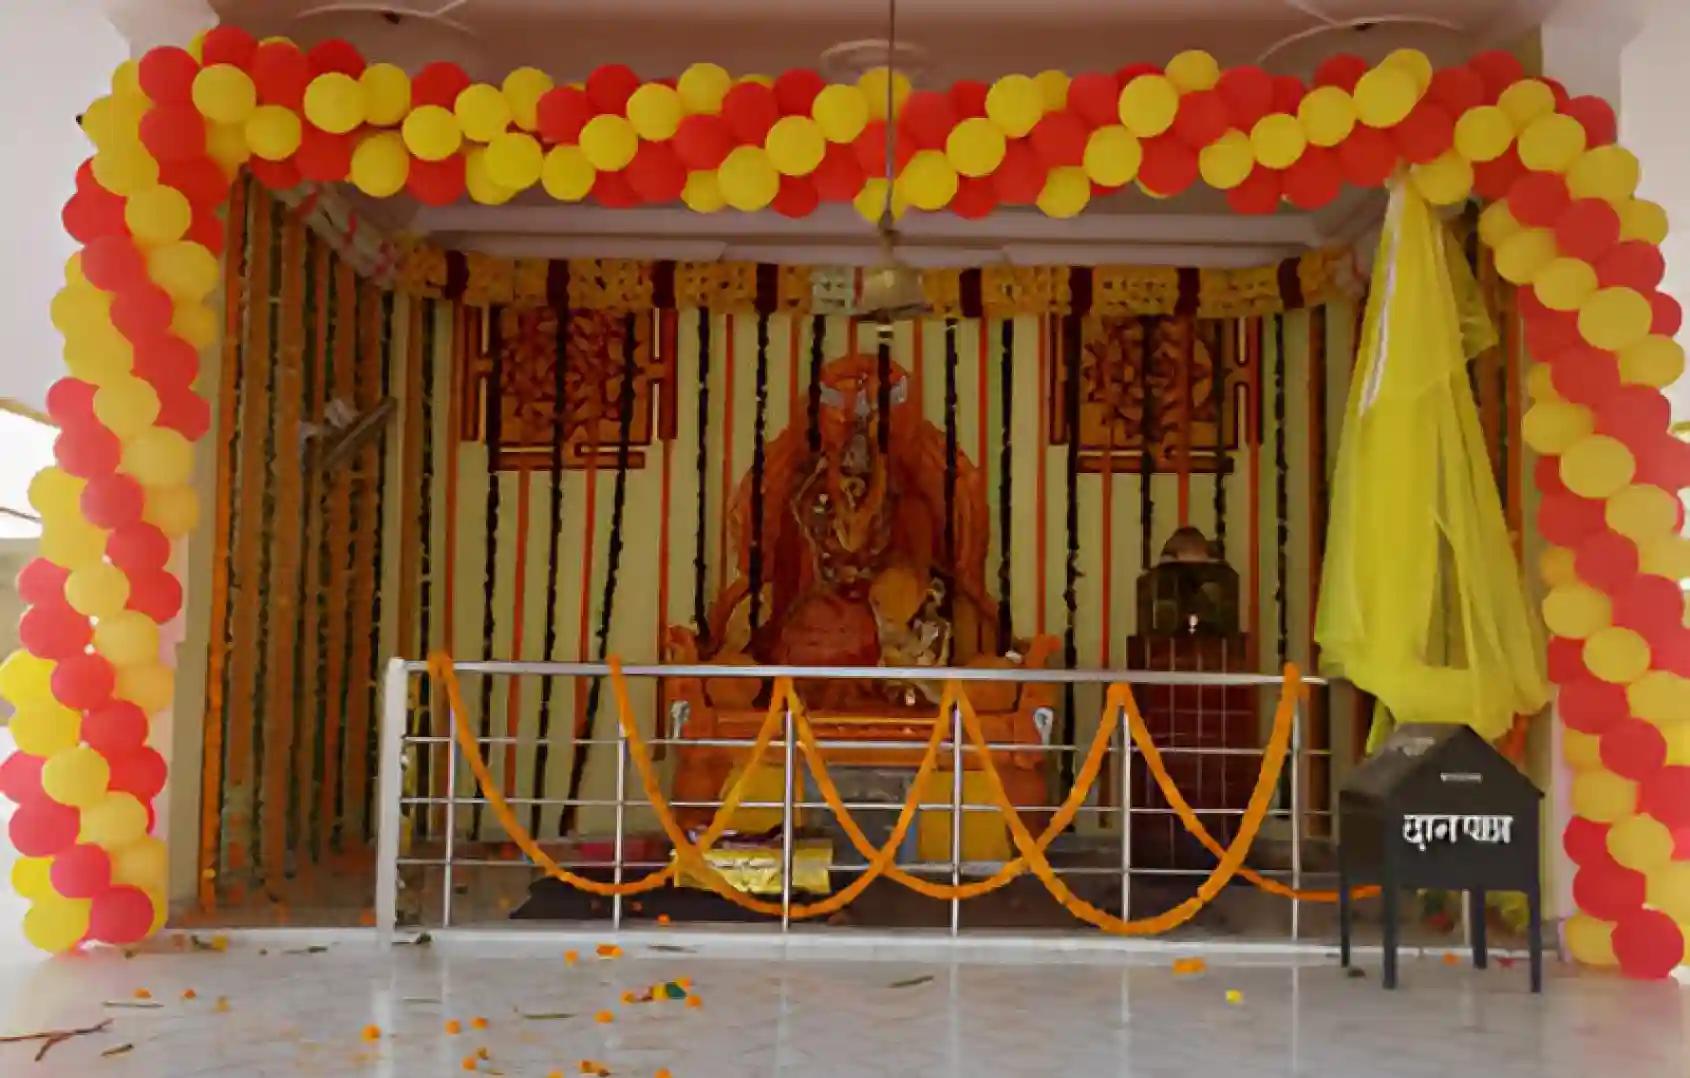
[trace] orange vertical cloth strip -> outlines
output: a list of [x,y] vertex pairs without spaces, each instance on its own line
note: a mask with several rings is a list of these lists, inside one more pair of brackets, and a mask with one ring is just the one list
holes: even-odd
[[1035,618],[1036,632],[1043,635],[1046,625],[1047,575],[1047,515],[1046,448],[1049,443],[1049,379],[1051,322],[1048,316],[1040,315],[1038,319],[1037,348],[1037,438],[1034,457],[1035,463]]
[[[1106,403],[1104,411],[1106,438],[1101,467],[1101,551],[1100,589],[1101,593],[1100,666],[1109,667],[1112,661],[1113,508],[1114,483],[1115,417],[1112,404]],[[1107,402],[1112,400],[1114,374],[1106,360],[1099,360],[1099,373],[1104,385],[1103,398]],[[1069,373],[1069,377],[1081,377],[1083,362],[1083,353],[1073,358],[1074,366]],[[1112,787],[1107,780],[1102,790],[1107,796]],[[1106,777],[1113,764],[1105,761]],[[1071,432],[1072,437],[1080,437],[1080,429]]]
[[1177,513],[1180,526],[1188,526],[1190,521],[1191,463],[1191,426],[1194,420],[1191,386],[1192,365],[1195,361],[1195,342],[1196,326],[1194,317],[1186,316],[1181,325],[1183,342],[1180,362],[1179,385],[1181,396],[1182,417],[1179,426],[1179,444],[1177,479]]
[[924,345],[924,320],[918,317],[913,323],[912,344],[912,373],[911,380],[913,391],[910,398],[915,404],[918,415],[923,415],[925,366]]
[[201,910],[208,913],[217,907],[216,873],[218,868],[223,764],[223,677],[228,657],[229,525],[231,517],[234,480],[233,436],[238,400],[236,381],[241,359],[242,319],[246,306],[242,271],[246,241],[247,184],[241,181],[233,185],[226,211],[227,226],[226,259],[224,266],[224,319],[215,436],[216,466],[207,668],[204,699],[198,894]]
[[[323,609],[326,599],[322,585],[324,516],[321,511],[325,478],[320,474],[306,477],[310,499],[304,510],[306,525],[305,577],[309,599],[301,613],[304,647],[301,665],[299,724],[295,747],[295,832],[301,852],[310,849],[311,820],[317,800],[317,748],[323,702],[317,690],[324,659],[320,636]],[[327,396],[326,377],[329,345],[327,312],[334,256],[327,243],[316,246],[312,326],[314,374],[306,413],[313,424],[323,424]]]
[[983,479],[989,477],[990,469],[988,453],[989,403],[989,318],[983,315],[978,319],[977,408],[977,448],[975,463]]
[[[323,772],[319,786],[318,844],[326,855],[331,849],[339,821],[336,814],[336,796],[340,789],[340,756],[346,718],[346,700],[349,695],[346,646],[351,509],[350,477],[344,473],[321,472],[318,480],[329,484],[328,532],[329,578],[325,662],[329,697],[322,702],[323,728]],[[358,329],[353,313],[355,279],[350,264],[336,258],[331,300],[337,313],[334,338],[330,346],[333,352],[333,372],[328,398],[349,401],[354,398],[353,341]]]
[[[509,659],[520,661],[523,657],[526,583],[531,502],[531,495],[528,468],[522,467],[516,470],[517,496],[517,510],[512,612],[513,624]],[[521,716],[521,677],[509,677],[507,681],[506,708],[506,736],[512,739],[505,747],[504,787],[507,796],[514,796],[517,767],[515,739],[519,731]]]
[[[349,482],[349,505],[356,505],[350,619],[351,640],[344,769],[345,788],[343,838],[357,845],[364,844],[367,827],[366,796],[370,775],[367,763],[376,687],[373,665],[374,601],[382,568],[382,518],[379,493],[385,479],[378,442],[372,441],[358,452],[355,472],[367,477],[360,487]],[[373,411],[381,402],[381,350],[382,306],[377,286],[355,282],[360,299],[359,342],[354,371],[356,404],[360,415]]]
[[1261,489],[1260,464],[1262,437],[1261,422],[1262,365],[1264,360],[1261,337],[1262,322],[1260,316],[1247,320],[1245,345],[1250,355],[1249,366],[1251,374],[1251,413],[1249,427],[1248,521],[1249,581],[1248,606],[1250,641],[1249,647],[1252,666],[1258,649],[1261,629],[1260,612],[1261,558],[1260,511]]
[[[731,503],[734,496],[733,479],[735,381],[735,316],[730,312],[724,316],[723,381],[722,404],[722,471],[720,504],[725,507]],[[719,513],[719,554],[717,560],[718,590],[725,589],[729,576],[729,563],[734,563],[736,571],[738,559],[729,549],[728,511]]]

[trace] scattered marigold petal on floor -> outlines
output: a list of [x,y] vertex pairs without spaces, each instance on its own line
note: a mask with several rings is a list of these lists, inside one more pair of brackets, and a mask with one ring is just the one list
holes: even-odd
[[488,1028],[489,1024],[489,1020],[483,1016],[477,1016],[471,1019],[471,1027],[477,1030],[484,1030]]
[[444,1032],[448,1035],[459,1035],[462,1031],[462,1023],[454,1018],[444,1023]]
[[601,1010],[595,1014],[595,1021],[601,1024],[608,1024],[613,1022],[615,1017],[611,1011],[607,1010]]
[[372,1024],[364,1027],[362,1031],[362,1038],[366,1041],[374,1041],[379,1040],[382,1034],[379,1026]]

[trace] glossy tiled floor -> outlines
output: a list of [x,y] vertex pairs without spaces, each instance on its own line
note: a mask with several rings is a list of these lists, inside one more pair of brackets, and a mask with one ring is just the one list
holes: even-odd
[[[625,936],[623,958],[597,960],[590,938],[456,941],[381,953],[349,936],[311,952],[312,935],[235,937],[226,952],[177,950],[168,938],[132,959],[110,951],[58,962],[0,951],[0,1035],[113,1021],[107,1032],[62,1043],[37,1067],[29,1063],[37,1045],[0,1045],[0,1075],[450,1075],[481,1046],[490,1050],[478,1073],[516,1075],[578,1074],[581,1059],[599,1060],[615,1075],[651,1076],[665,1066],[677,1078],[783,1075],[1487,1075],[1684,1075],[1690,1055],[1690,992],[1674,982],[1638,984],[1555,966],[1545,995],[1529,995],[1523,963],[1478,972],[1425,957],[1405,962],[1403,990],[1383,993],[1370,959],[1365,978],[1347,978],[1327,959],[1209,960],[1203,973],[1175,976],[1170,953],[974,944],[955,951],[929,946],[856,948],[845,942],[780,947],[730,939],[707,942],[659,932]],[[623,992],[687,976],[703,1005],[621,1002]],[[455,1017],[466,1032],[449,1037],[442,1025]],[[584,955],[572,968],[561,957],[570,946]],[[381,1027],[379,1041],[362,1040],[367,1023]],[[492,1023],[484,1032],[469,1027],[478,1014]],[[156,1008],[134,1007],[143,988]]]

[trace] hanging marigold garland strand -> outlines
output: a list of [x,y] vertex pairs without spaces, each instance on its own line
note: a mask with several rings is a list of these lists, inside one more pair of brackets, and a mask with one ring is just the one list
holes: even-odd
[[1277,654],[1281,663],[1287,659],[1289,640],[1289,617],[1287,589],[1289,528],[1287,439],[1285,426],[1286,416],[1286,366],[1284,316],[1273,317],[1275,350],[1273,415],[1275,426],[1275,513],[1276,519],[1275,586],[1274,597],[1277,615]]
[[[496,625],[496,585],[502,493],[498,464],[502,436],[503,386],[503,368],[502,341],[497,339],[500,310],[494,307],[486,312],[487,322],[495,333],[488,347],[490,366],[484,393],[484,434],[487,486],[484,503],[483,598],[482,619],[482,654],[485,659],[494,660],[494,640]],[[480,738],[485,741],[492,732],[493,676],[483,674],[480,679],[479,690]],[[484,807],[479,802],[473,806],[469,835],[479,838]]]
[[[1140,464],[1140,519],[1142,568],[1148,570],[1156,559],[1152,549],[1154,520],[1153,478],[1158,464],[1156,457],[1159,423],[1152,372],[1159,319],[1155,316],[1144,316],[1139,319],[1141,338],[1139,376],[1142,387],[1141,445]],[[1149,632],[1151,626],[1137,626],[1137,632]]]
[[[947,624],[951,624],[954,613],[958,578],[957,566],[956,493],[959,467],[958,380],[957,318],[947,318],[945,325],[945,389],[944,428],[945,446],[944,500],[945,523],[944,538],[945,566],[948,577],[943,595],[942,616]],[[954,656],[954,641],[949,648]]]
[[1001,365],[999,372],[1000,422],[998,524],[1000,536],[1000,553],[997,573],[999,598],[998,615],[998,653],[1005,653],[1013,648],[1013,626],[1011,568],[1013,549],[1013,515],[1012,511],[1013,479],[1012,428],[1013,423],[1015,322],[1014,317],[1005,317],[1000,324]]
[[[1231,364],[1212,355],[1211,387],[1215,402],[1215,414],[1213,507],[1215,518],[1215,542],[1222,558],[1226,558],[1226,495],[1225,482],[1230,460],[1227,449],[1226,426],[1229,391],[1225,375]],[[1236,350],[1242,343],[1238,335],[1238,322],[1230,323],[1232,337],[1228,347],[1222,349],[1222,356],[1236,356]],[[1227,332],[1228,324],[1223,323],[1223,332]]]
[[[567,437],[567,390],[568,346],[571,318],[568,308],[557,308],[555,314],[554,353],[552,367],[553,400],[549,470],[549,522],[547,572],[545,588],[545,627],[543,639],[543,659],[548,662],[555,661],[558,641],[558,586],[564,503],[564,456]],[[533,760],[531,789],[543,791],[549,755],[551,712],[556,679],[544,676],[541,680],[536,747]],[[531,829],[538,832],[543,805],[531,807]]]
[[752,469],[751,512],[748,541],[749,613],[749,630],[753,641],[761,624],[763,611],[764,557],[764,536],[766,448],[765,443],[767,425],[769,317],[765,312],[757,317],[757,347],[754,388],[755,396]]
[[[1065,461],[1065,523],[1066,537],[1065,574],[1063,598],[1066,614],[1064,641],[1065,664],[1070,670],[1078,666],[1077,637],[1077,589],[1079,574],[1078,478],[1080,442],[1080,315],[1068,314],[1062,320],[1062,351],[1066,369],[1063,406],[1067,438]],[[1075,689],[1071,682],[1064,686],[1063,744],[1074,745],[1076,734]],[[1061,773],[1063,786],[1071,785],[1074,777],[1074,760],[1071,752],[1061,755]]]
[[[419,518],[418,643],[421,655],[431,654],[433,638],[432,626],[434,491],[434,410],[437,301],[422,302],[420,325],[420,365],[417,372],[419,389],[421,487],[418,511]],[[419,793],[432,792],[435,772],[432,746],[420,753],[416,788]],[[433,713],[433,687],[430,679],[424,679],[419,686],[417,708],[425,726]],[[426,837],[432,832],[432,813],[421,816],[419,834]],[[440,736],[442,731],[430,728],[430,736]]]
[[692,601],[694,620],[700,641],[709,644],[711,632],[706,608],[707,554],[709,393],[711,354],[711,316],[709,310],[701,308],[697,312],[696,336],[697,342],[697,389],[695,447],[697,480],[693,594]]

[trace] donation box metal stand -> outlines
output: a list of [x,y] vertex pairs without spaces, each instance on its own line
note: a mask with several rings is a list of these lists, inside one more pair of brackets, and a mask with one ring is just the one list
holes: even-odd
[[1350,966],[1351,887],[1374,882],[1381,886],[1383,926],[1383,984],[1388,990],[1397,986],[1398,896],[1402,888],[1438,888],[1469,892],[1467,916],[1475,968],[1486,967],[1485,896],[1488,890],[1524,891],[1529,905],[1530,989],[1541,992],[1540,813],[1542,793],[1527,777],[1468,726],[1451,724],[1406,724],[1396,729],[1377,753],[1354,771],[1339,795],[1338,885],[1342,965]]

